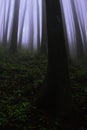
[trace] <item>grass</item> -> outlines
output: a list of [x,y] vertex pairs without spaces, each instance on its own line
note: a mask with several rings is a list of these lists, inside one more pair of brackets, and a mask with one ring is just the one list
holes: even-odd
[[[58,121],[52,121],[51,117],[42,111],[38,109],[37,108],[34,103],[36,100],[38,95],[37,95],[43,83],[44,78],[46,74],[47,66],[47,56],[43,55],[34,54],[29,54],[29,52],[23,51],[13,55],[7,52],[7,50],[0,49],[0,129],[3,130],[30,130],[37,130],[35,129],[42,130],[56,130],[60,129],[60,125]],[[80,65],[70,65],[70,76],[71,82],[73,87],[72,88],[73,98],[75,101],[79,106],[84,113],[84,114],[87,120],[87,68]],[[82,130],[86,130],[86,126],[82,125]]]

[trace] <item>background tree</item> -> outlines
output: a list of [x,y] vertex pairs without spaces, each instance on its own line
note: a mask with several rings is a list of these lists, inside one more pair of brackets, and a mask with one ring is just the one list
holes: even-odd
[[23,29],[25,18],[26,8],[27,2],[26,0],[24,7],[23,16],[22,17],[20,30],[19,41],[19,49],[21,49],[22,45],[22,41],[23,33]]
[[4,21],[5,19],[6,17],[6,24],[4,22],[4,27],[3,40],[3,46],[6,47],[7,47],[7,39],[8,31],[9,19],[10,6],[11,2],[10,4],[10,0],[9,0],[8,4],[7,15],[7,19],[6,16],[5,17],[6,13],[6,2],[3,4],[5,4],[4,17]]
[[15,0],[14,3],[14,7],[13,20],[12,31],[11,40],[10,49],[12,52],[16,52],[17,50],[17,38],[18,30],[18,26],[19,12],[20,0]]
[[75,24],[75,28],[76,40],[76,44],[77,54],[76,58],[77,56],[77,59],[83,57],[84,55],[83,46],[82,42],[83,44],[82,37],[80,29],[78,17],[75,5],[75,1],[73,1],[75,0],[71,1],[71,3],[73,15],[74,20]]
[[[82,1],[79,1],[80,5],[81,6],[79,6],[77,1],[75,1],[77,6],[75,7],[77,11],[78,21],[78,22],[80,26],[79,25],[81,36],[82,34],[82,41],[84,53],[87,57],[87,44],[85,43],[87,43],[85,30],[86,30],[85,26],[85,22],[84,18],[83,11],[84,10],[81,5],[82,5]],[[82,10],[81,14],[80,15],[80,10]],[[74,4],[74,6],[75,6],[75,5]]]
[[33,20],[34,22],[33,15],[33,0],[30,0],[29,3],[30,3],[29,10],[29,24],[30,22],[29,26],[29,30],[30,34],[29,39],[29,50],[32,52],[34,48],[34,25]]
[[40,50],[40,20],[39,7],[39,1],[38,0],[36,1],[37,5],[36,8],[37,6],[37,49],[39,53]]
[[44,0],[42,2],[42,33],[41,46],[41,53],[47,53],[47,21],[46,16],[47,18],[46,13],[46,1]]
[[[4,7],[3,20],[3,39],[4,39],[5,27],[6,14],[6,3],[4,3]],[[5,2],[6,2],[6,1],[5,0]]]

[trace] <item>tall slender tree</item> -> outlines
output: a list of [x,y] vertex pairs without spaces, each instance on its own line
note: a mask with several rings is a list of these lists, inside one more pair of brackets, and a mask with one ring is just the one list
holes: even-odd
[[6,14],[6,0],[4,3],[4,9],[3,22],[3,39],[4,39],[5,27]]
[[[4,47],[7,47],[8,24],[9,25],[9,12],[10,12],[10,5],[11,3],[10,0],[8,1],[8,9],[7,9],[7,19],[6,19],[6,24],[4,25],[4,33],[3,33],[3,45]],[[4,15],[6,15],[6,9],[5,9],[5,14]],[[6,8],[6,5],[5,5],[5,8]],[[6,4],[6,1],[5,4]],[[6,16],[5,17],[6,17]]]
[[36,1],[37,5],[37,50],[40,51],[40,20],[39,7],[39,1],[38,0]]
[[44,0],[42,2],[42,33],[41,46],[41,53],[47,53],[47,23],[46,10],[46,1]]
[[[84,10],[81,5],[82,5],[81,1],[79,1],[80,5],[80,9],[78,3],[76,0],[76,2],[78,13],[78,17],[79,21],[78,21],[80,25],[80,32],[82,32],[82,40],[84,52],[84,53],[87,57],[87,45],[86,42],[87,44],[86,36],[85,27],[85,23],[84,19],[83,10]],[[82,14],[80,14],[80,10],[82,10]]]
[[23,14],[22,19],[20,30],[19,41],[19,49],[21,49],[22,45],[22,39],[23,33],[23,29],[25,18],[26,9],[27,1],[26,1],[24,6],[24,10]]
[[33,20],[34,22],[33,15],[33,0],[30,0],[29,3],[30,3],[29,12],[29,30],[30,34],[29,41],[29,50],[32,52],[34,48],[34,25]]
[[14,8],[13,19],[12,32],[11,40],[10,49],[12,52],[16,52],[17,50],[17,38],[18,30],[18,26],[19,12],[20,0],[15,0],[14,3]]
[[78,17],[75,5],[75,1],[73,0],[71,2],[71,3],[73,15],[75,24],[76,40],[76,44],[77,54],[76,58],[77,56],[77,59],[83,57],[84,55],[83,45],[82,42],[83,44],[82,37],[79,24]]

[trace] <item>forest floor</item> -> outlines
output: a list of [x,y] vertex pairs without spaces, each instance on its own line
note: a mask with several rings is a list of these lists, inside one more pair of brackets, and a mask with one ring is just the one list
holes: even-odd
[[[43,83],[44,78],[46,74],[47,66],[47,56],[41,55],[31,55],[27,52],[21,52],[14,55],[10,55],[12,54],[5,52],[7,51],[0,50],[0,130],[50,130],[64,130],[66,129],[62,128],[63,124],[61,126],[61,124],[57,119],[53,120],[52,121],[51,116],[50,116],[42,110],[38,109],[36,105],[33,103],[37,100],[38,95],[37,95]],[[80,109],[82,114],[84,115],[85,119],[79,130],[87,130],[87,123],[86,125],[87,117],[87,68],[83,65],[77,65],[73,64],[71,65],[70,66],[70,77],[72,85],[72,95],[74,100],[77,105],[78,103],[79,109]]]

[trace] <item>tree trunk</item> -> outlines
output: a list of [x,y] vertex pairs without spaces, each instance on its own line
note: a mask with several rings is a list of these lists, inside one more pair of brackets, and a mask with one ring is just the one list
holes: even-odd
[[39,9],[39,4],[38,0],[37,1],[37,49],[39,53],[40,49],[40,22]]
[[[11,2],[10,4],[10,0],[9,0],[8,9],[6,22],[6,26],[3,27],[6,29],[4,29],[3,42],[3,46],[6,47],[7,47],[7,40],[8,30],[9,18],[10,6]],[[5,7],[6,9],[6,6]],[[6,14],[6,11],[5,12]]]
[[23,30],[24,22],[25,18],[26,8],[27,3],[25,2],[24,10],[22,19],[20,31],[19,42],[19,48],[20,50],[22,46],[22,42]]
[[73,15],[75,24],[76,40],[76,44],[77,54],[76,58],[77,60],[82,58],[84,55],[83,47],[82,42],[82,37],[79,24],[78,17],[76,10],[75,4],[73,0],[71,2],[71,3]]
[[29,41],[29,48],[30,52],[33,52],[34,46],[34,25],[33,20],[34,22],[33,15],[33,0],[30,0],[30,4],[29,15],[29,26],[30,24],[29,29],[30,34]]
[[71,113],[72,108],[72,104],[71,89],[69,82],[69,81],[68,62],[66,50],[65,43],[63,28],[62,19],[61,13],[60,2],[59,0],[46,0],[47,14],[47,23],[48,41],[48,62],[47,79],[47,84],[48,86],[44,89],[43,103],[42,103],[46,109],[53,111],[55,114],[60,115],[66,115]]
[[18,26],[19,12],[20,0],[15,0],[14,5],[14,9],[13,20],[12,31],[11,42],[10,49],[12,52],[16,52],[17,50],[17,38],[18,30]]
[[46,54],[47,52],[47,20],[46,16],[47,18],[46,13],[46,1],[44,0],[42,2],[42,35],[41,48],[41,53]]

